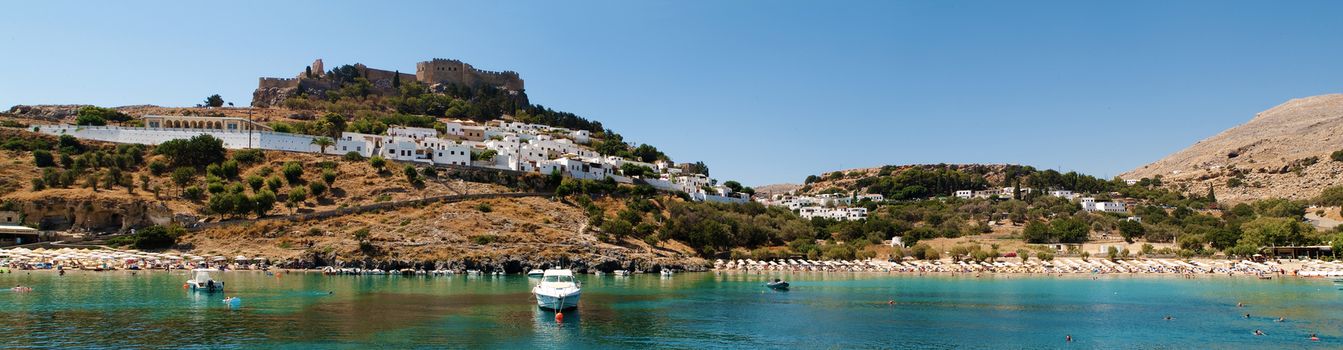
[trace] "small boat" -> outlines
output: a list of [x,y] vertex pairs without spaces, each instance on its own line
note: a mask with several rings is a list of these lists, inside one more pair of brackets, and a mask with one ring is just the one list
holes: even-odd
[[532,291],[540,308],[558,311],[577,307],[581,294],[581,286],[575,279],[570,269],[550,269],[544,271],[542,280]]
[[1270,276],[1260,275],[1259,274],[1258,279],[1263,280],[1270,280],[1273,278]]
[[788,290],[790,286],[788,282],[778,279],[774,279],[776,280],[766,283],[766,286],[772,289],[777,290]]
[[542,277],[544,274],[544,270],[538,269],[533,269],[529,271],[525,274],[529,277]]
[[662,277],[671,277],[675,274],[674,273],[672,270],[668,269],[662,269],[660,273]]
[[195,278],[185,281],[192,291],[214,292],[218,291],[222,292],[224,288],[224,282],[215,280],[210,276],[210,271],[214,271],[213,269],[204,268],[193,270]]
[[630,275],[630,272],[627,270],[615,270],[614,273],[614,275],[619,276],[626,276]]

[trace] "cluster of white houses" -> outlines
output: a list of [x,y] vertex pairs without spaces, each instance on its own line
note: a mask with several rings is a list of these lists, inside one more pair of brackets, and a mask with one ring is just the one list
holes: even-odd
[[[1062,198],[1069,200],[1079,200],[1083,210],[1091,212],[1097,211],[1101,212],[1122,213],[1127,213],[1127,203],[1116,201],[1098,201],[1093,197],[1082,197],[1078,194],[1068,190],[1050,190],[1047,195]],[[959,190],[954,192],[955,197],[964,199],[975,198],[1013,198],[1014,194],[1019,191],[1013,187],[1005,187],[1000,189],[981,190],[977,191],[967,190]],[[1031,193],[1035,190],[1029,188],[1021,188],[1019,192],[1023,195]]]
[[585,146],[593,140],[589,131],[498,120],[482,124],[469,121],[448,121],[442,131],[430,128],[391,127],[382,135],[346,132],[324,149],[315,143],[316,136],[276,132],[264,125],[240,118],[146,115],[143,127],[52,125],[35,126],[34,131],[54,135],[71,135],[77,138],[113,142],[155,145],[167,141],[207,134],[222,140],[227,149],[258,149],[340,155],[352,152],[365,157],[380,156],[389,160],[437,165],[479,167],[545,174],[557,173],[579,179],[602,180],[609,177],[620,183],[636,183],[636,178],[624,175],[620,169],[627,163],[651,169],[656,174],[639,176],[637,180],[660,190],[686,192],[696,201],[745,202],[750,200],[749,194],[737,193],[706,176],[688,172],[667,161],[648,163],[600,154]]
[[859,220],[867,218],[868,210],[864,207],[853,207],[852,205],[865,201],[884,202],[884,196],[880,194],[822,194],[814,196],[800,196],[791,194],[777,194],[770,197],[758,199],[762,204],[776,206],[786,207],[790,210],[797,212],[803,218],[810,219],[815,217],[839,220]]

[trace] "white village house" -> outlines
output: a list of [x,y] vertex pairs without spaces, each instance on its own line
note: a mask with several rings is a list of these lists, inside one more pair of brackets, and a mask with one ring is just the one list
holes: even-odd
[[[447,166],[470,166],[546,174],[559,171],[562,175],[578,179],[601,180],[609,177],[621,183],[644,183],[660,190],[686,192],[694,200],[743,203],[751,199],[748,194],[736,193],[704,175],[685,173],[668,162],[645,163],[614,156],[604,156],[583,145],[591,142],[591,132],[542,125],[499,121],[483,126],[470,121],[446,121],[443,132],[430,128],[394,126],[388,128],[385,135],[376,135],[345,132],[324,150],[325,154],[338,155],[353,152],[365,157],[377,155],[389,160]],[[31,130],[50,135],[70,135],[76,138],[121,143],[156,145],[170,140],[191,138],[200,135],[210,135],[223,141],[224,147],[231,149],[257,149],[311,153],[324,152],[314,141],[320,136],[275,132],[267,126],[241,118],[146,115],[144,127],[116,126],[34,125]],[[633,164],[654,170],[657,175],[636,179],[624,176],[619,169],[623,164]],[[472,161],[473,154],[479,155],[494,150],[494,157]]]

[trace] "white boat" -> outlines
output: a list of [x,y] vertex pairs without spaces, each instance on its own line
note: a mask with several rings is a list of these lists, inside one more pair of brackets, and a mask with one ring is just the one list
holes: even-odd
[[662,277],[669,277],[673,276],[674,272],[672,270],[668,269],[662,269],[660,273]]
[[192,291],[196,291],[213,292],[218,291],[222,292],[224,288],[224,282],[214,280],[209,273],[213,269],[203,268],[193,270],[194,276],[192,279],[186,281],[186,284],[189,285]]
[[626,270],[615,270],[614,273],[614,275],[619,276],[626,276],[630,275],[630,272]]
[[572,272],[567,269],[550,269],[544,271],[541,282],[532,290],[539,307],[558,311],[577,307],[581,294],[581,285],[575,280]]
[[529,277],[542,277],[544,274],[544,270],[538,269],[533,269],[529,271],[525,274]]

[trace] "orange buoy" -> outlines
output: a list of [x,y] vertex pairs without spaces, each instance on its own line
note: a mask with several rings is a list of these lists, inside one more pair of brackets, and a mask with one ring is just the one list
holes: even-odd
[[557,323],[562,323],[563,321],[563,313],[561,312],[557,312],[555,316],[555,319]]
[[184,283],[182,286],[183,289],[187,289],[188,288],[188,284]]

